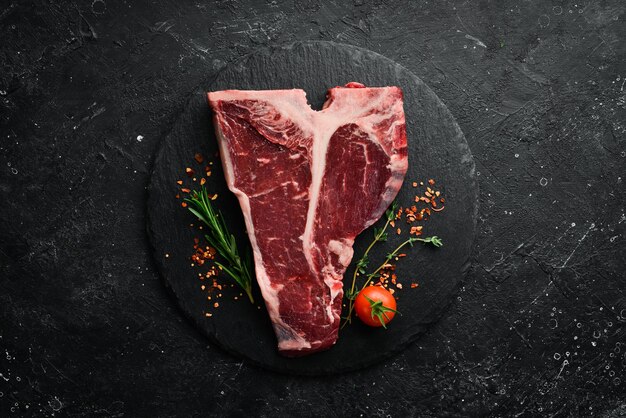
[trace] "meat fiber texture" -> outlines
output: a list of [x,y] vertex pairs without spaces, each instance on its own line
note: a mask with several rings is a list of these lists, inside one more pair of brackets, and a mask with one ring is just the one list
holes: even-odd
[[356,236],[379,219],[401,188],[408,164],[403,95],[399,87],[366,87],[358,83],[350,83],[343,87],[330,88],[322,111],[313,111],[306,99],[306,93],[301,89],[250,91],[228,90],[208,93],[208,101],[212,111],[226,180],[229,188],[237,197],[243,213],[254,256],[256,277],[276,334],[280,353],[286,356],[302,356],[331,347],[337,341],[343,297],[342,278],[353,257],[353,244]]

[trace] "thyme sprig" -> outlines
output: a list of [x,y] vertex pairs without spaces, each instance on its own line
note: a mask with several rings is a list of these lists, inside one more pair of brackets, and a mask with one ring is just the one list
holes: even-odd
[[188,203],[188,209],[191,212],[208,227],[205,238],[210,245],[215,248],[218,254],[224,259],[225,263],[217,261],[214,263],[228,274],[246,293],[251,303],[254,303],[252,292],[252,276],[253,270],[251,256],[248,250],[244,256],[240,256],[234,235],[229,232],[223,216],[220,211],[216,211],[213,207],[210,199],[204,186],[199,191],[194,190],[189,193],[191,197],[183,199]]

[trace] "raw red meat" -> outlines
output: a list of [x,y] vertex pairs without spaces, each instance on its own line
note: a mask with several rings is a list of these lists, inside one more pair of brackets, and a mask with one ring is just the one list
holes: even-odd
[[408,165],[402,90],[397,87],[367,88],[358,83],[350,83],[344,87],[330,88],[322,111],[311,110],[303,90],[231,91],[208,92],[208,101],[214,113],[214,121],[227,183],[239,200],[253,251],[257,279],[276,333],[280,352],[288,356],[304,355],[331,347],[337,339],[343,292],[341,279],[353,256],[353,243],[356,236],[381,216],[401,187]]

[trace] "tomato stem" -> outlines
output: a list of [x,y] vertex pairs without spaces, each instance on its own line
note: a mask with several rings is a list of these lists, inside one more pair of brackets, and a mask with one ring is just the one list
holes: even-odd
[[[387,312],[392,312],[400,314],[397,310],[388,307],[384,305],[382,301],[375,301],[368,297],[369,296],[364,296],[370,304],[371,312],[371,317],[372,319],[376,316],[385,330],[386,328],[386,323],[391,319],[387,316]],[[387,320],[387,321],[383,320],[383,315]]]

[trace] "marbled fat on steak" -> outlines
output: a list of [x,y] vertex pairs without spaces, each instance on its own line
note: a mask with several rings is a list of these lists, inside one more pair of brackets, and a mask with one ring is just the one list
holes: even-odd
[[342,277],[353,256],[353,243],[356,236],[380,218],[401,187],[408,165],[402,90],[397,87],[367,88],[358,83],[350,83],[344,87],[330,88],[322,111],[311,110],[303,90],[231,91],[208,92],[208,100],[212,110],[227,184],[239,200],[253,251],[257,279],[278,340],[279,351],[285,356],[299,356],[330,348],[337,339],[343,294]]

